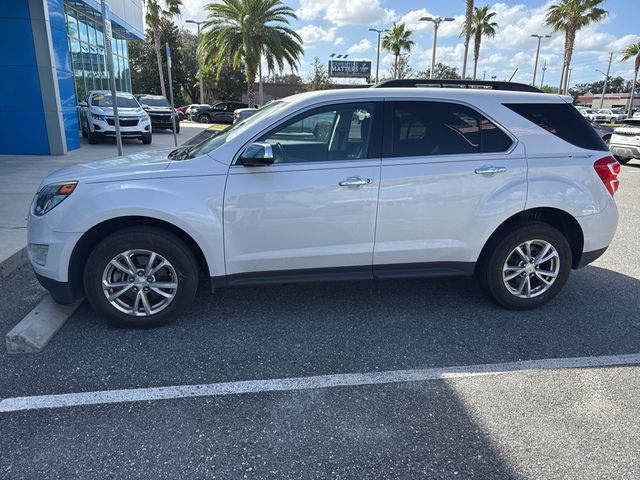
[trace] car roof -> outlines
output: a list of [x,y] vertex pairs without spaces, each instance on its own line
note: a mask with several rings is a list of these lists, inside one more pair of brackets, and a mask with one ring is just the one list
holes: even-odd
[[[99,94],[104,95],[111,95],[111,91],[109,90],[93,90],[89,92],[89,95]],[[132,93],[126,92],[116,91],[116,95],[121,96],[129,96],[135,98],[135,97]]]

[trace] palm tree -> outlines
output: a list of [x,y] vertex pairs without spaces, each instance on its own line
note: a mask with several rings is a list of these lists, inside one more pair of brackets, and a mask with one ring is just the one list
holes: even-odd
[[461,36],[465,36],[464,47],[464,52],[462,72],[462,79],[466,79],[466,72],[468,56],[468,52],[470,40],[472,32],[472,24],[474,8],[474,0],[466,0],[465,20],[461,34]]
[[170,18],[180,14],[180,8],[182,5],[182,0],[144,0],[144,4],[146,12],[145,18],[146,22],[152,29],[159,75],[161,91],[162,95],[166,97],[166,89],[164,77],[164,73],[162,63],[162,54],[160,22],[160,18]]
[[482,37],[493,38],[495,36],[498,24],[492,20],[496,16],[496,12],[489,12],[489,6],[487,5],[481,8],[475,7],[471,25],[471,30],[474,37],[474,60],[473,79],[476,80],[477,70],[477,65],[479,56]]
[[601,21],[607,16],[608,12],[599,7],[605,0],[560,0],[558,4],[551,5],[547,11],[546,20],[546,25],[550,27],[555,31],[565,31],[565,43],[563,67],[561,77],[560,92],[568,91],[568,75],[571,62],[576,34],[578,30],[592,23]]
[[297,19],[293,9],[284,5],[281,0],[222,0],[210,3],[205,7],[209,13],[204,25],[204,32],[199,52],[205,62],[211,64],[231,64],[233,68],[240,68],[243,64],[247,85],[248,102],[252,107],[255,103],[254,83],[257,72],[262,79],[262,58],[264,57],[269,73],[274,72],[276,64],[281,72],[287,63],[297,73],[299,58],[303,53],[302,40],[298,34],[288,26],[290,19]]
[[629,45],[623,50],[623,55],[620,61],[625,61],[631,58],[635,57],[634,74],[632,83],[631,94],[629,102],[628,112],[628,116],[631,117],[632,113],[636,90],[638,73],[640,69],[640,41]]
[[397,78],[398,70],[398,63],[401,52],[404,51],[410,52],[411,48],[415,43],[410,38],[413,33],[412,31],[407,29],[404,23],[397,24],[394,22],[393,26],[385,35],[383,39],[382,46],[385,49],[393,53],[395,57],[394,68],[394,78]]

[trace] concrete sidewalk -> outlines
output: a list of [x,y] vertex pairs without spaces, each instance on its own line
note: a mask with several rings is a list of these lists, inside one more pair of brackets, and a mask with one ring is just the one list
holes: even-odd
[[[81,147],[63,156],[42,156],[30,155],[16,156],[0,155],[0,177],[3,181],[3,187],[0,191],[0,277],[9,273],[24,261],[20,252],[26,247],[26,216],[33,197],[42,179],[53,171],[69,165],[113,157],[117,155],[115,140],[108,140],[96,145],[89,145],[85,139],[81,139]],[[125,155],[137,152],[167,148],[174,145],[172,133],[167,131],[154,132],[152,145],[144,145],[138,140],[124,140],[123,149]],[[182,122],[177,144],[180,145],[209,125]]]

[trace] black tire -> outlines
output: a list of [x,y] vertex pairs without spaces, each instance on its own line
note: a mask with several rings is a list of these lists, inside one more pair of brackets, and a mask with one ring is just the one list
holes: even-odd
[[205,114],[200,114],[202,115],[198,115],[197,120],[199,123],[206,124],[210,123],[211,120],[209,116]]
[[[184,242],[170,232],[154,227],[130,227],[111,234],[97,245],[88,257],[84,272],[84,288],[88,301],[97,312],[105,317],[112,323],[119,326],[137,328],[146,328],[168,323],[186,310],[193,301],[198,286],[198,267],[194,256]],[[124,251],[138,249],[148,250],[163,256],[173,267],[177,275],[177,288],[173,300],[163,309],[154,314],[146,316],[134,316],[119,310],[109,302],[102,288],[102,275],[111,260]]]
[[145,133],[142,135],[142,139],[141,139],[143,144],[147,145],[152,143],[152,133]]
[[[534,221],[528,221],[515,224],[495,237],[485,249],[478,265],[477,276],[483,288],[490,298],[499,305],[508,309],[521,310],[536,308],[546,303],[556,296],[566,282],[570,273],[572,261],[571,247],[563,234],[553,227],[545,223]],[[520,298],[508,290],[503,279],[503,268],[508,258],[517,246],[529,240],[541,240],[550,243],[558,254],[559,270],[552,285],[543,294],[529,298]]]
[[615,124],[617,122],[617,118],[615,117],[611,117],[610,119],[610,123]]
[[85,123],[81,122],[81,132],[82,138],[88,138],[87,131],[85,128],[84,124]]
[[627,158],[613,155],[615,156],[613,157],[621,164],[626,164],[632,160],[631,158]]
[[98,140],[95,134],[90,131],[92,130],[88,129],[87,132],[88,143],[91,144],[97,144],[98,142]]

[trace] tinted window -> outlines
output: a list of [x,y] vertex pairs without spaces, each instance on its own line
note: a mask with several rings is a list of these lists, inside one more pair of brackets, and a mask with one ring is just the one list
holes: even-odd
[[572,105],[564,103],[518,103],[516,104],[505,104],[505,106],[554,135],[578,147],[591,150],[607,150],[606,146],[594,129]]
[[354,103],[316,109],[306,112],[279,126],[258,140],[272,145],[276,163],[320,162],[334,160],[346,160],[370,158],[375,155],[370,149],[370,141],[375,111],[375,103]]
[[[110,94],[107,95],[103,94],[94,94],[91,100],[91,105],[95,106],[104,107],[112,107],[112,98]],[[117,94],[116,96],[117,102],[117,106],[121,108],[134,108],[139,107],[139,105],[135,98],[129,96],[125,96]]]
[[139,102],[146,105],[151,106],[166,107],[170,105],[166,98],[162,97],[141,96],[139,98]]
[[512,144],[512,140],[492,122],[471,108],[461,105],[439,102],[408,102],[394,102],[391,115],[391,140],[386,147],[386,157],[393,157],[462,154],[500,152],[508,150]]

